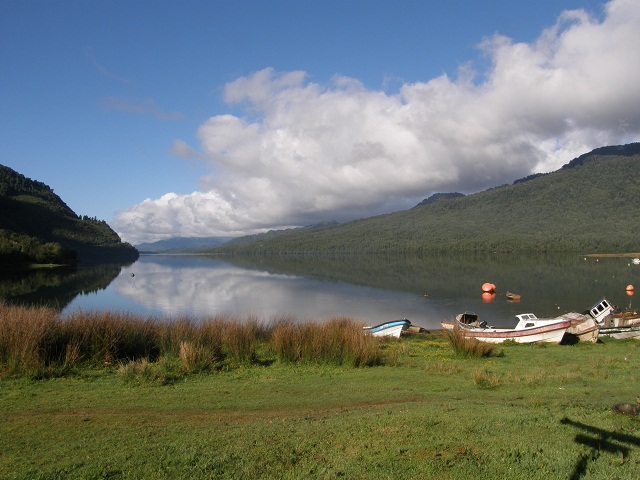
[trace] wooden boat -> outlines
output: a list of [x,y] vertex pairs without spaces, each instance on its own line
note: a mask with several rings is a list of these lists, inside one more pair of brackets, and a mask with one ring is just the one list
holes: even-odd
[[399,338],[404,330],[408,329],[411,325],[410,321],[406,319],[398,320],[385,322],[375,326],[368,326],[364,327],[365,332],[374,336],[380,337],[389,336]]
[[508,300],[516,302],[521,300],[521,295],[510,292],[506,292],[506,294],[505,295]]
[[636,311],[630,311],[626,312],[612,313],[605,318],[603,323],[603,327],[623,327],[640,326],[640,314]]
[[632,312],[625,312],[613,313],[605,317],[600,328],[600,333],[602,336],[619,339],[632,338],[640,339],[640,314],[634,311]]
[[640,326],[633,326],[611,327],[600,327],[600,336],[611,338],[620,339],[634,338],[635,339],[640,340]]
[[604,298],[588,310],[587,314],[594,318],[599,327],[599,336],[619,339],[632,338],[640,339],[640,315],[636,312],[615,312],[613,306]]
[[567,330],[565,336],[565,341],[577,340],[583,342],[589,342],[596,343],[602,332],[601,324],[604,322],[605,318],[613,312],[614,308],[605,298],[603,298],[583,313],[573,312],[569,312],[555,318],[558,320],[567,320],[571,322],[571,326]]
[[560,319],[568,320],[572,323],[567,330],[565,335],[569,338],[575,338],[576,341],[585,342],[597,343],[600,331],[600,327],[592,316],[578,313],[576,312],[569,312],[555,318]]
[[571,325],[570,320],[546,319],[539,319],[531,313],[516,315],[518,322],[515,328],[511,329],[505,328],[497,328],[486,325],[486,322],[480,322],[479,318],[472,312],[467,312],[458,315],[454,321],[444,321],[440,323],[445,330],[457,330],[466,337],[489,343],[500,343],[509,340],[519,343],[534,343],[538,342],[553,343],[560,343],[566,331]]

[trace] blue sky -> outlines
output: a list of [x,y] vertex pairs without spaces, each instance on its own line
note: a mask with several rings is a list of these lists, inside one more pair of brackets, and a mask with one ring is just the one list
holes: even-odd
[[0,163],[51,186],[76,213],[105,219],[125,240],[135,243],[177,236],[235,235],[335,219],[341,221],[407,208],[433,193],[455,191],[471,193],[540,171],[550,171],[599,145],[639,141],[640,1],[540,0],[535,2],[510,0],[396,1],[367,0],[57,1],[0,0]]

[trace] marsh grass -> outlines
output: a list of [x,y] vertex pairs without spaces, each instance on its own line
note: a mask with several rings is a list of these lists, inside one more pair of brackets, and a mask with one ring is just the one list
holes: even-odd
[[481,389],[494,389],[500,387],[502,382],[500,376],[495,373],[489,371],[485,369],[476,369],[473,374],[473,381],[476,386]]
[[[34,377],[52,377],[64,375],[82,366],[109,367],[119,365],[122,378],[136,377],[143,378],[152,363],[154,370],[163,365],[172,365],[170,373],[166,371],[159,376],[173,376],[176,368],[184,374],[192,374],[224,368],[233,368],[244,365],[265,364],[276,360],[286,363],[304,362],[359,366],[381,365],[383,357],[380,340],[365,334],[360,323],[346,317],[337,317],[322,323],[297,323],[292,317],[284,317],[270,324],[260,322],[258,317],[250,316],[244,319],[219,317],[205,318],[198,321],[185,317],[164,321],[154,317],[147,317],[117,312],[75,312],[62,318],[54,309],[0,305],[0,377],[23,375]],[[122,371],[122,364],[131,363],[130,372]]]
[[463,331],[460,328],[456,327],[452,330],[446,330],[446,336],[453,349],[457,355],[465,357],[489,357],[493,355],[497,356],[501,356],[502,352],[496,350],[495,345],[479,341],[476,339],[465,336]]
[[[4,370],[10,373],[22,372],[35,373],[39,371],[46,360],[47,352],[43,350],[45,340],[53,335],[54,327],[56,322],[54,310],[43,307],[11,307],[0,303],[0,364]],[[71,360],[76,347],[70,346],[68,355],[65,347],[65,360]]]
[[284,363],[323,363],[341,365],[364,366],[379,365],[382,361],[381,343],[379,339],[364,333],[362,324],[346,317],[335,317],[324,323],[315,323],[311,322],[297,323],[292,317],[284,317],[275,322],[270,335],[270,343],[278,359]]
[[168,385],[172,384],[180,379],[185,371],[175,359],[176,358],[167,356],[162,358],[155,362],[151,362],[145,358],[134,360],[120,362],[116,371],[116,375],[126,383],[137,386]]

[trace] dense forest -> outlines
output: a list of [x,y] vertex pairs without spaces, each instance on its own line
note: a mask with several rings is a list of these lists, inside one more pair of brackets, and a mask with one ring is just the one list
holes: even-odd
[[122,242],[117,234],[103,221],[85,216],[78,216],[44,183],[32,180],[5,166],[0,165],[0,265],[34,263],[57,263],[100,262],[112,260],[134,260],[139,254],[131,245]]
[[603,147],[576,158],[556,172],[528,177],[507,185],[493,188],[473,195],[437,194],[434,201],[425,201],[409,210],[353,221],[338,225],[330,224],[313,228],[296,229],[235,240],[211,251],[220,254],[235,254],[380,253],[413,254],[445,252],[639,252],[640,246],[640,142],[628,145]]

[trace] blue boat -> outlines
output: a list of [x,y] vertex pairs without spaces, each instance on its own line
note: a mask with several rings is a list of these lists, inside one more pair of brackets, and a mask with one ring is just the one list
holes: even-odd
[[385,336],[391,336],[397,338],[399,338],[402,332],[411,326],[411,322],[405,318],[400,320],[396,320],[385,322],[375,326],[364,327],[365,332],[374,336],[382,337]]

